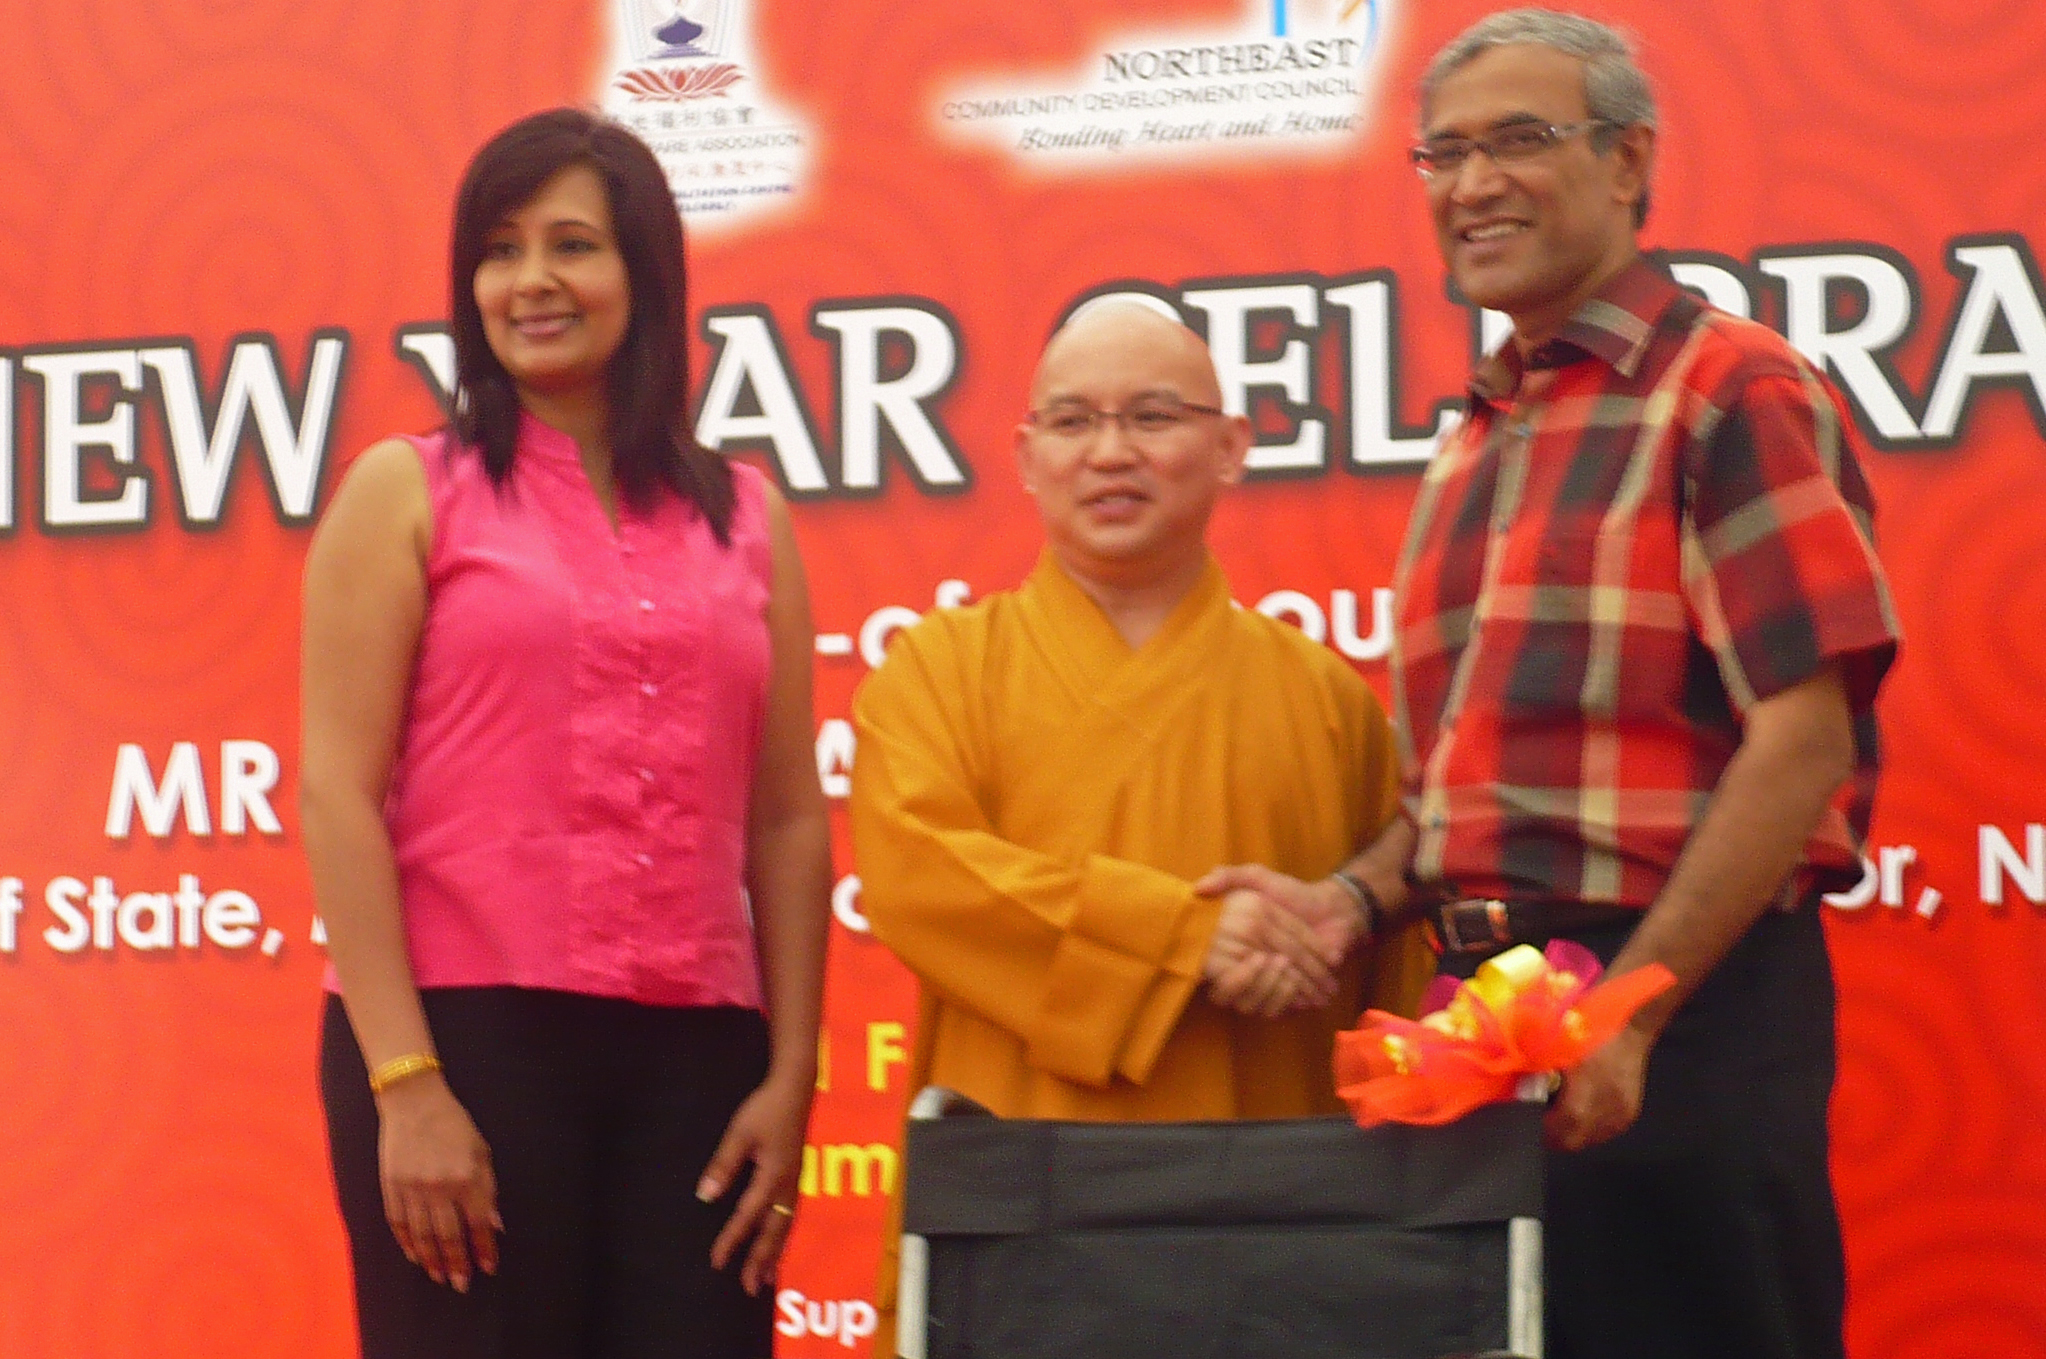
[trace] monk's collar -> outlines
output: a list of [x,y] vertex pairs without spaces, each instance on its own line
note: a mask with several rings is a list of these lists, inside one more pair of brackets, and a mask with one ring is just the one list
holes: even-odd
[[[1206,551],[1201,573],[1187,591],[1173,606],[1159,635],[1176,633],[1186,620],[1200,616],[1219,602],[1226,602],[1229,597],[1229,584],[1211,550]],[[1082,605],[1101,620],[1103,626],[1113,630],[1106,613],[1081,582],[1058,559],[1050,547],[1045,546],[1029,580],[1035,587],[1063,598],[1067,604]]]

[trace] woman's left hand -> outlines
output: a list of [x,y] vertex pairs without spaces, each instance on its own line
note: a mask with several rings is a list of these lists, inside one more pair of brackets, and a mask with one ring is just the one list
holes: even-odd
[[707,1203],[720,1197],[750,1162],[753,1174],[733,1213],[713,1244],[710,1258],[714,1268],[723,1269],[749,1241],[740,1282],[754,1296],[774,1279],[776,1266],[793,1226],[805,1134],[814,1084],[814,1079],[778,1079],[772,1075],[737,1108],[697,1187],[697,1197]]

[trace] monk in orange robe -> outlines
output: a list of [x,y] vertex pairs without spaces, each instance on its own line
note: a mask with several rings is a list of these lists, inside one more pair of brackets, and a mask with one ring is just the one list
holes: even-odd
[[[1352,949],[1366,917],[1299,919],[1255,892],[1202,896],[1194,885],[1216,866],[1252,862],[1310,879],[1328,875],[1394,815],[1398,783],[1391,735],[1380,705],[1346,662],[1289,626],[1235,606],[1204,538],[1219,493],[1239,479],[1252,435],[1247,420],[1222,413],[1214,368],[1198,336],[1156,312],[1126,300],[1084,308],[1047,346],[1015,444],[1023,480],[1041,512],[1048,546],[1022,588],[934,614],[900,635],[857,696],[851,820],[864,909],[876,934],[921,980],[909,1088],[949,1086],[1003,1116],[1111,1121],[1295,1117],[1340,1112],[1330,1072],[1333,1037],[1369,1003],[1410,1013],[1433,960],[1413,935]],[[893,1267],[883,1268],[882,1309],[892,1297]]]

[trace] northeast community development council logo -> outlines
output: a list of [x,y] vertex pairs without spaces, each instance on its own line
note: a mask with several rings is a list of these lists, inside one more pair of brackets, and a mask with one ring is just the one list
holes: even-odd
[[1362,126],[1391,0],[1253,0],[1242,19],[1228,27],[1127,33],[1074,68],[1038,76],[975,77],[943,93],[936,108],[940,126],[956,138],[1005,150],[1020,164],[1047,169],[1093,168],[1139,160],[1199,159],[1333,151],[1348,145]]
[[612,44],[599,101],[606,112],[638,133],[663,165],[679,206],[693,227],[728,222],[787,201],[800,189],[807,167],[809,134],[799,120],[767,99],[756,80],[748,0],[611,0]]

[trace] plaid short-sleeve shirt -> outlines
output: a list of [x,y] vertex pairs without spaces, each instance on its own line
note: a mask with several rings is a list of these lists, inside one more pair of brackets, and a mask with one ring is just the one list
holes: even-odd
[[1646,908],[1659,893],[1740,741],[1748,706],[1838,664],[1848,686],[1857,748],[1856,775],[1810,838],[1794,890],[1849,885],[1858,877],[1879,760],[1872,702],[1900,635],[1872,540],[1873,496],[1850,449],[1838,394],[1774,332],[1707,307],[1646,261],[1636,261],[1523,362],[1510,342],[1474,372],[1465,421],[1432,460],[1418,496],[1396,577],[1393,689],[1407,777],[1405,809],[1418,831],[1414,875],[1464,894],[1559,898]]

